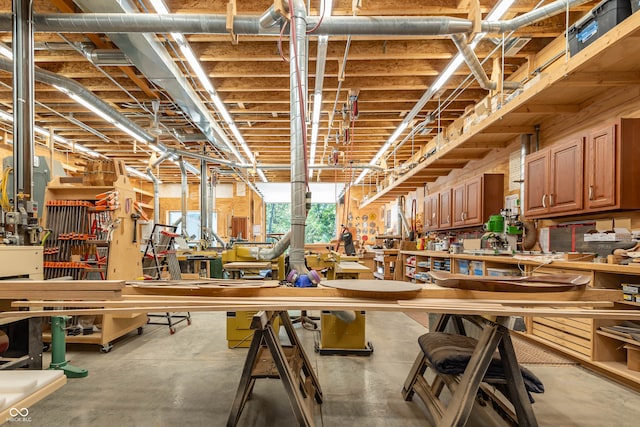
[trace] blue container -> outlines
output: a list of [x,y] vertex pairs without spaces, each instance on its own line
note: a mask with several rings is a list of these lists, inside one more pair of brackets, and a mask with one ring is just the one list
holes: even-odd
[[458,262],[458,266],[459,274],[469,275],[469,261],[467,260],[459,260]]
[[640,0],[605,0],[596,6],[588,13],[569,28],[567,32],[568,36],[569,49],[571,56],[575,55],[632,14],[632,2],[636,4]]

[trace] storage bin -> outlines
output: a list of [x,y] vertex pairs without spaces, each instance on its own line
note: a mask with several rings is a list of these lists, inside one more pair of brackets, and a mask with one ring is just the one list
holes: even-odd
[[472,261],[469,266],[470,269],[473,273],[473,275],[480,276],[484,275],[483,266],[483,262],[481,261]]
[[489,268],[488,266],[487,271],[487,275],[490,276],[519,276],[521,275],[520,270],[516,269],[504,268]]
[[634,13],[640,9],[640,0],[631,0],[631,12]]
[[469,261],[467,260],[458,260],[458,273],[461,274],[468,275],[469,273]]
[[631,15],[631,3],[640,1],[638,0],[605,0],[596,6],[567,30],[570,55],[572,56],[579,52],[625,19]]

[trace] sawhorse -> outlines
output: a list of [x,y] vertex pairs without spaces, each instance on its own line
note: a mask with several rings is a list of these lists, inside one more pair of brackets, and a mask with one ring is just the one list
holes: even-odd
[[[322,392],[317,378],[313,370],[310,362],[297,336],[290,318],[286,311],[269,312],[261,311],[253,316],[251,328],[255,331],[248,351],[239,386],[235,396],[227,423],[228,427],[236,426],[246,402],[251,394],[256,378],[281,378],[296,418],[300,426],[310,427],[314,426],[313,414],[311,410],[313,398],[318,403],[322,403]],[[279,340],[278,334],[273,327],[273,321],[278,315],[291,344],[290,346],[282,346]]]
[[[527,394],[507,325],[510,321],[510,317],[499,317],[493,322],[477,316],[473,316],[472,321],[482,326],[482,332],[472,356],[467,365],[463,375],[459,379],[459,383],[454,385],[451,399],[445,409],[438,397],[445,383],[453,383],[447,376],[438,376],[431,387],[422,380],[427,366],[426,356],[421,352],[418,356],[405,382],[402,392],[405,400],[411,400],[414,393],[418,394],[429,409],[438,426],[452,426],[461,427],[465,425],[470,415],[476,397],[482,390],[481,384],[494,354],[497,348],[500,354],[510,401],[515,411],[517,425],[525,427],[537,427],[537,421]],[[459,317],[450,315],[441,315],[436,325],[435,332],[444,332],[448,320],[453,320],[456,332],[464,334],[464,328]]]

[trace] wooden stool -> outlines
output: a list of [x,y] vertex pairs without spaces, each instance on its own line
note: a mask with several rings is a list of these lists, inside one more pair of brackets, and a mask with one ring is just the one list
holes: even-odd
[[[531,391],[541,392],[543,388],[535,376],[528,371],[522,371],[517,362],[508,330],[504,325],[509,321],[507,317],[500,317],[494,322],[484,321],[482,335],[478,341],[469,337],[438,332],[425,334],[419,338],[421,350],[405,382],[402,392],[405,400],[410,401],[414,394],[418,395],[432,415],[438,426],[462,426],[466,424],[475,400],[480,398],[482,403],[490,402],[498,414],[512,425],[527,426],[537,426],[522,372],[526,372]],[[450,360],[445,357],[449,350],[457,350],[450,353],[456,356],[458,348],[472,352],[471,357],[454,357]],[[452,396],[448,407],[439,399],[445,385],[450,391]],[[502,392],[511,404],[513,409],[496,395],[489,384]],[[436,378],[430,383],[425,377],[426,370],[431,368]],[[497,348],[501,354],[499,358],[495,353]]]

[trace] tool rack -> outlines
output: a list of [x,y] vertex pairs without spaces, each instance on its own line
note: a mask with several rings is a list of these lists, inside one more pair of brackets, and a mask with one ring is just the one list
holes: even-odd
[[[68,276],[78,279],[134,280],[142,276],[141,253],[137,242],[133,242],[133,233],[138,231],[131,216],[136,193],[124,170],[124,165],[117,161],[115,165],[116,177],[112,185],[84,185],[82,178],[56,177],[48,184],[45,194],[45,207],[41,224],[52,232],[45,241],[45,278]],[[112,341],[134,330],[140,334],[148,319],[146,312],[134,314],[110,315],[98,316],[95,321],[100,330],[88,335],[74,335],[66,337],[67,343],[99,344],[103,352],[110,352]],[[50,332],[45,330],[42,337],[45,342],[51,342]]]

